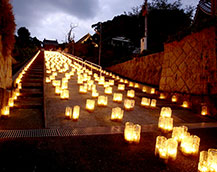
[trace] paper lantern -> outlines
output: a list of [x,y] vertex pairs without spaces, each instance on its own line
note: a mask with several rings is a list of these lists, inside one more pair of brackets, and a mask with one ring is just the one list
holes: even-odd
[[206,151],[201,151],[200,154],[198,166],[198,171],[201,172],[209,172],[208,156],[208,152]]
[[207,115],[208,113],[208,111],[207,106],[202,106],[201,115]]
[[130,122],[126,122],[125,124],[124,135],[125,140],[130,143],[139,143],[140,141],[141,130],[141,126],[137,124],[134,125],[134,124]]
[[61,88],[63,89],[67,89],[68,87],[68,82],[62,82]]
[[125,85],[123,84],[118,84],[118,90],[122,91],[125,90]]
[[179,127],[173,127],[172,138],[173,138],[179,142],[181,142],[183,138],[187,135],[188,131],[187,133],[188,129],[186,126],[181,126]]
[[217,172],[217,149],[208,149],[208,166],[210,171],[213,172]]
[[117,108],[112,108],[111,119],[112,120],[114,120],[121,121],[123,118],[124,109],[123,111],[120,107],[115,107]]
[[55,89],[55,93],[57,94],[61,94],[62,90],[60,86],[56,86]]
[[50,74],[50,79],[51,81],[55,80],[55,76],[51,75]]
[[134,88],[139,88],[139,84],[137,83],[135,83]]
[[1,115],[5,116],[3,117],[8,117],[10,113],[10,109],[9,106],[4,106],[1,110]]
[[151,100],[149,98],[143,97],[141,101],[141,105],[144,106],[150,106],[150,104]]
[[159,99],[165,99],[167,97],[163,94],[165,93],[160,93]]
[[17,100],[17,95],[15,91],[13,91],[12,98],[15,100]]
[[188,135],[184,136],[184,137],[181,142],[181,145],[180,146],[183,153],[183,154],[188,155],[196,155],[198,152],[199,148],[200,138],[196,136]]
[[18,84],[17,88],[20,89],[22,89],[22,83],[18,83]]
[[155,149],[155,155],[159,155],[159,150],[162,149],[161,146],[164,145],[165,141],[166,143],[167,138],[163,136],[157,136],[156,140]]
[[125,110],[132,110],[134,108],[135,104],[135,100],[125,99],[124,102],[124,106]]
[[124,83],[124,80],[122,79],[121,78],[119,82],[121,83]]
[[104,93],[109,95],[112,94],[112,87],[106,87],[104,91]]
[[109,84],[110,86],[114,86],[114,80],[109,80]]
[[8,105],[9,107],[13,107],[14,105],[14,99],[13,98],[9,98]]
[[60,93],[60,98],[63,99],[68,99],[69,97],[69,91],[67,90],[62,90],[61,95]]
[[154,108],[155,107],[156,107],[157,100],[156,99],[152,99],[151,102],[150,107]]
[[52,83],[52,85],[56,87],[56,86],[60,86],[61,85],[61,81],[59,80],[53,80]]
[[172,102],[177,102],[177,96],[175,95],[173,95],[171,99]]
[[127,97],[132,98],[134,98],[135,94],[135,91],[133,90],[128,90],[127,93]]
[[160,116],[163,117],[171,117],[172,113],[172,111],[170,107],[162,107],[161,109]]
[[80,112],[80,106],[76,105],[75,107],[74,105],[73,112],[73,117],[72,115],[73,120],[78,120]]
[[183,101],[182,107],[187,108],[189,107],[189,105],[187,101]]
[[71,119],[72,113],[72,108],[68,106],[67,106],[65,110],[65,116],[67,119]]
[[114,93],[113,97],[113,101],[116,102],[122,102],[122,97],[124,96],[120,93]]
[[98,96],[98,99],[97,104],[100,106],[107,106],[108,102],[108,100],[107,96]]
[[20,96],[20,90],[18,88],[15,90],[16,96]]
[[49,83],[51,82],[51,81],[49,77],[46,77],[46,81],[44,82]]
[[147,88],[144,86],[143,85],[142,92],[147,92]]
[[99,96],[99,94],[96,90],[92,90],[92,97],[95,98]]
[[173,118],[167,117],[159,117],[158,128],[160,128],[162,131],[167,132],[172,131],[173,127]]
[[155,88],[151,88],[151,94],[155,94]]
[[170,138],[166,141],[167,143],[167,150],[168,158],[174,160],[176,159],[177,155],[177,151],[178,143],[175,139],[171,138]]
[[166,160],[169,158],[168,155],[167,140],[167,139],[164,141],[162,140],[160,145],[159,146],[158,153],[159,151],[159,157]]
[[129,87],[134,87],[134,83],[133,82],[129,82]]
[[128,84],[128,80],[126,78],[124,81],[125,84]]
[[83,85],[80,85],[79,89],[79,93],[83,93],[81,94],[87,93],[87,86]]

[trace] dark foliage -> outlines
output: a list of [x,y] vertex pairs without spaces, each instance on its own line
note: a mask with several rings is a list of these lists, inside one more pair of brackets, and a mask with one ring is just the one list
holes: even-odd
[[15,25],[14,16],[12,12],[12,7],[8,0],[0,0],[0,35],[2,36],[3,50],[3,56],[7,56],[10,55],[13,48],[15,39],[14,38]]

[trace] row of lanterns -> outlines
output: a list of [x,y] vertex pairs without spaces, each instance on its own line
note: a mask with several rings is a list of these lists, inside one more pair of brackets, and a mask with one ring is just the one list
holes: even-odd
[[28,70],[31,65],[38,56],[40,52],[39,50],[36,54],[31,60],[24,68],[19,74],[15,81],[15,87],[16,87],[12,92],[11,97],[9,97],[8,102],[8,104],[1,109],[1,113],[2,117],[6,117],[5,118],[9,117],[10,113],[10,107],[11,109],[14,105],[14,101],[17,100],[18,96],[20,96],[20,91],[22,88],[22,79],[24,75]]

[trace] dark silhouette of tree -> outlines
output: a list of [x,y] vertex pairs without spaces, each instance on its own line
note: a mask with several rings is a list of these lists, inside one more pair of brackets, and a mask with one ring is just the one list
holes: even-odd
[[13,48],[15,39],[14,38],[15,24],[14,20],[14,16],[12,12],[12,7],[8,0],[0,0],[0,35],[2,36],[3,50],[3,55],[6,56],[10,55]]

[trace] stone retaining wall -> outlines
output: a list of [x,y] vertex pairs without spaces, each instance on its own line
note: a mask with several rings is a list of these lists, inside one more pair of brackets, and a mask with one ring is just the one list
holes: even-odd
[[164,53],[160,52],[162,53],[157,53],[142,57],[133,59],[120,64],[114,65],[108,68],[107,69],[113,72],[128,78],[141,82],[152,85],[158,86],[159,84],[162,66]]

